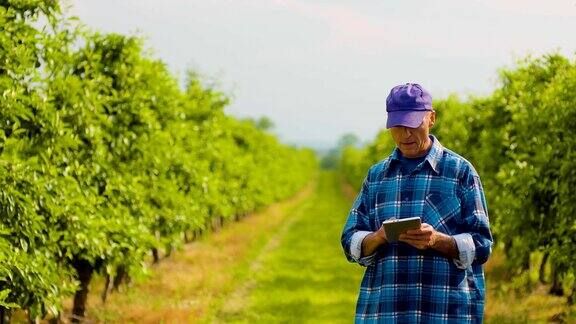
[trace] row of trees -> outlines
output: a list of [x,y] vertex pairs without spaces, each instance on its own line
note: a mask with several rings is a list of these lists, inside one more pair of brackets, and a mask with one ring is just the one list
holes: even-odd
[[145,53],[141,39],[114,34],[95,34],[86,31],[61,15],[58,2],[50,0],[0,1],[0,322],[5,321],[14,308],[26,309],[31,318],[55,317],[62,311],[62,300],[74,294],[74,313],[76,321],[84,316],[88,285],[93,275],[98,272],[108,277],[103,297],[124,278],[142,273],[150,254],[157,261],[162,251],[167,254],[187,239],[295,193],[309,180],[317,164],[313,152],[282,145],[256,122],[231,118],[222,112],[228,101],[224,95],[202,84],[194,73],[189,73],[184,90],[163,63]]
[[[461,154],[473,163],[482,178],[490,211],[491,223],[496,242],[503,247],[511,270],[516,272],[522,287],[531,284],[529,268],[539,263],[539,280],[552,282],[551,294],[563,295],[566,288],[575,283],[576,251],[576,158],[576,62],[558,54],[552,54],[536,58],[528,58],[518,63],[514,68],[501,71],[500,78],[501,86],[489,96],[461,101],[455,96],[434,103],[438,121],[432,131],[445,146]],[[341,156],[340,167],[347,180],[358,189],[369,166],[386,157],[395,146],[391,137],[386,131],[382,131],[373,142],[361,149],[347,147]],[[567,299],[571,303],[576,303],[576,286]]]

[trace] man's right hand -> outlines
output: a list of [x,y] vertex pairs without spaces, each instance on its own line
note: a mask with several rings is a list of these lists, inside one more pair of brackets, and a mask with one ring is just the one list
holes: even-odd
[[378,247],[383,244],[387,242],[386,234],[382,225],[377,231],[367,235],[362,242],[362,257],[367,256],[374,254]]

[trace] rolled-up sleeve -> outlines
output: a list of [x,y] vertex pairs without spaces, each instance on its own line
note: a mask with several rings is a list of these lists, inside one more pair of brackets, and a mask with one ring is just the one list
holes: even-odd
[[350,252],[351,257],[360,265],[367,266],[373,263],[376,253],[374,253],[371,255],[362,257],[362,243],[366,236],[373,232],[367,231],[358,231],[352,235],[351,243]]
[[488,259],[492,250],[493,239],[490,229],[487,208],[482,186],[478,175],[471,171],[465,182],[466,185],[462,193],[461,201],[462,205],[462,212],[465,229],[464,233],[453,236],[459,249],[459,260],[453,260],[459,268],[466,268],[472,265],[477,265],[484,264]]
[[457,246],[459,253],[459,258],[453,260],[456,266],[461,269],[465,269],[471,266],[475,256],[475,245],[471,234],[467,233],[458,234],[453,236]]
[[367,266],[373,263],[375,258],[375,254],[369,256],[361,257],[361,250],[362,242],[367,235],[371,233],[370,223],[368,217],[369,213],[368,206],[368,190],[367,177],[364,181],[361,189],[356,198],[350,211],[341,236],[341,242],[343,249],[348,261],[357,263],[364,266]]

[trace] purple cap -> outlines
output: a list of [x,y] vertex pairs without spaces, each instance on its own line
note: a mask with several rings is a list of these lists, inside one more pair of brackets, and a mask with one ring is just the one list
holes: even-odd
[[386,103],[386,111],[388,112],[386,128],[389,128],[397,126],[404,126],[412,128],[418,128],[422,122],[424,117],[428,111],[432,111],[432,98],[430,94],[418,84],[412,83],[408,83],[404,85],[399,85],[393,88],[387,98]]

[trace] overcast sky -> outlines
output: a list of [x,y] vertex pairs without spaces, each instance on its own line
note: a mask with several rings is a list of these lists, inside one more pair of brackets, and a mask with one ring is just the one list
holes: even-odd
[[407,82],[416,82],[430,90],[434,98],[442,98],[453,92],[464,96],[488,94],[497,84],[497,70],[512,65],[516,60],[529,54],[536,55],[556,50],[573,58],[576,51],[576,0],[364,0],[118,0],[71,0],[69,14],[78,16],[83,23],[95,30],[143,36],[155,55],[167,63],[172,71],[181,78],[188,67],[217,80],[221,89],[232,97],[232,102],[226,111],[234,116],[253,117],[269,116],[275,124],[274,132],[285,142],[321,147],[332,146],[342,134],[352,132],[364,140],[370,140],[385,123],[385,99],[392,86]]

